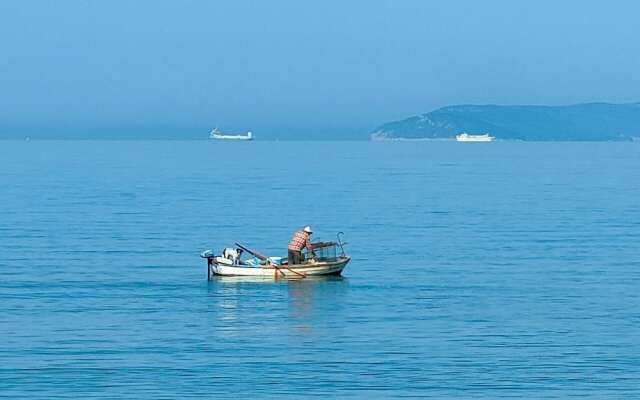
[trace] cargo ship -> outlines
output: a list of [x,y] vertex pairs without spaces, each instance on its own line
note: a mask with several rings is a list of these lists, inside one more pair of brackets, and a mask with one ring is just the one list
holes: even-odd
[[456,141],[461,142],[490,142],[492,141],[496,138],[487,134],[478,135],[474,134],[462,133],[456,136]]
[[209,133],[209,139],[222,140],[253,140],[253,136],[251,130],[245,134],[229,134],[220,132],[216,127]]

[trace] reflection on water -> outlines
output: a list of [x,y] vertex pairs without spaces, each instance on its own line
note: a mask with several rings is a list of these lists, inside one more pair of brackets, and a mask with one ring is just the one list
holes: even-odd
[[288,276],[284,278],[275,279],[269,276],[226,276],[214,275],[211,282],[227,284],[248,283],[273,284],[277,284],[293,282],[316,282],[339,281],[343,281],[347,279],[339,275],[309,276],[302,278],[294,276]]
[[341,276],[323,276],[318,277],[310,277],[289,282],[288,288],[289,298],[289,314],[296,328],[303,330],[308,330],[313,328],[313,324],[309,324],[307,321],[313,321],[314,311],[316,310],[335,309],[337,304],[340,304],[341,298],[345,293],[348,287],[348,280]]
[[208,283],[207,289],[208,309],[215,318],[216,333],[222,338],[228,339],[246,335],[247,325],[251,325],[251,316],[254,315],[262,321],[267,321],[286,307],[288,312],[290,328],[295,332],[309,332],[321,326],[323,318],[328,313],[338,314],[342,308],[343,299],[348,289],[348,279],[341,276],[331,275],[327,276],[311,276],[304,278],[276,279],[264,277],[218,276]]

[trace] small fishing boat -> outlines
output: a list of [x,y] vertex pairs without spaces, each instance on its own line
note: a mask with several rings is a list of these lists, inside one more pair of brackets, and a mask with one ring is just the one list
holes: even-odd
[[[315,257],[306,252],[303,261],[299,264],[289,265],[286,257],[268,257],[237,243],[235,248],[225,248],[220,255],[215,255],[212,250],[207,250],[201,253],[201,257],[207,260],[207,276],[210,281],[215,275],[226,276],[248,276],[270,278],[305,278],[310,276],[333,275],[340,275],[350,260],[350,257],[345,254],[343,246],[347,243],[341,241],[340,236],[343,232],[339,232],[337,242],[319,242],[313,243]],[[245,253],[251,256],[243,259]],[[337,252],[340,247],[340,253]]]

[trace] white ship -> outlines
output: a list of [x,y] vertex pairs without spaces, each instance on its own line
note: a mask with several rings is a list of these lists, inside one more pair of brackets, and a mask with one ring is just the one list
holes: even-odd
[[250,131],[245,134],[225,134],[221,132],[215,127],[209,134],[209,139],[224,140],[253,140],[253,135]]
[[490,142],[492,141],[496,138],[487,134],[477,135],[465,133],[460,134],[456,136],[456,141],[461,142]]

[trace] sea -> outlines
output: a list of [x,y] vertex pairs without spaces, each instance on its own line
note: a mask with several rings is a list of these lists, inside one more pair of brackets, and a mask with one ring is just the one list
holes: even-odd
[[[0,397],[56,399],[323,398],[349,399],[406,398],[463,399],[529,398],[534,399],[640,399],[640,142],[622,143],[279,141],[0,141]],[[198,255],[209,248],[218,253],[237,242],[268,255],[284,255],[292,233],[311,224],[315,240],[332,241],[341,232],[351,259],[341,278],[284,280],[207,279],[206,262]]]

